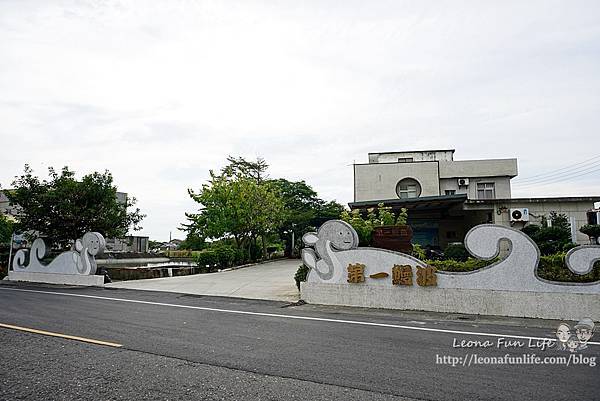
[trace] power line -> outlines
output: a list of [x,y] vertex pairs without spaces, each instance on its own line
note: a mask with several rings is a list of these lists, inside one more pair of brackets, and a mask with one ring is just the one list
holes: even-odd
[[515,185],[528,185],[540,183],[550,181],[562,180],[563,178],[567,178],[573,176],[575,176],[579,174],[586,173],[591,170],[600,167],[600,163],[588,166],[582,169],[566,172],[561,173],[553,176],[549,176],[544,178],[539,178],[539,179],[526,182],[515,182]]
[[531,187],[542,186],[565,181],[571,179],[590,174],[596,172],[600,172],[600,168],[595,168],[599,166],[595,166],[594,165],[594,169],[585,172],[581,171],[559,178],[555,178],[549,179],[545,181],[539,181],[534,183],[530,183],[522,184],[516,183],[515,186],[520,189]]
[[592,161],[599,158],[600,158],[600,155],[591,158],[578,163],[577,163],[544,173],[539,174],[521,179],[514,180],[523,183],[533,181],[543,180],[552,176],[560,175],[571,172],[575,172],[583,167],[587,168],[600,163],[600,160]]

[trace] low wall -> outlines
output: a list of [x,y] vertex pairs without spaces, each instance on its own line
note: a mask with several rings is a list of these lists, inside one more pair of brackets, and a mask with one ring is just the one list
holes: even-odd
[[406,287],[402,288],[364,285],[327,284],[303,282],[301,286],[301,298],[309,303],[320,304],[406,310],[416,310],[440,312],[554,319],[578,320],[585,316],[595,320],[600,320],[600,294],[558,293],[494,290],[458,289],[430,287]]
[[151,263],[167,263],[171,261],[171,259],[163,257],[156,258],[133,258],[115,259],[96,259],[97,266],[122,265],[141,265]]
[[104,286],[104,276],[98,275],[68,274],[48,273],[26,272],[9,271],[8,276],[8,280],[12,281],[35,282],[39,283],[58,284],[84,286]]
[[152,268],[130,268],[114,266],[104,266],[108,273],[109,277],[113,280],[123,281],[128,280],[135,280],[182,276],[198,274],[202,273],[201,269],[197,267],[174,267]]

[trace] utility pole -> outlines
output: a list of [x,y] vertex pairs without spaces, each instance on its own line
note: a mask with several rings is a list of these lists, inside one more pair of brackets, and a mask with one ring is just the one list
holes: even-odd
[[12,269],[11,268],[12,254],[13,248],[14,232],[12,232],[11,235],[10,245],[9,254],[8,264],[7,268],[7,272]]
[[295,243],[295,234],[293,228],[292,230],[292,234],[291,251],[291,255],[292,259],[294,257]]

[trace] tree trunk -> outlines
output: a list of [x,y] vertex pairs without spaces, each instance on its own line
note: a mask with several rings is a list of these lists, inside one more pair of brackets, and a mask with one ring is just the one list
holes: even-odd
[[264,235],[265,234],[261,234],[262,250],[262,259],[265,260],[266,260],[267,257],[266,246]]

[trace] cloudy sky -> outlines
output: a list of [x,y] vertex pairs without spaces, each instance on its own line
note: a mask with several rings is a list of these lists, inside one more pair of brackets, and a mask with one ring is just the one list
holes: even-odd
[[[158,240],[184,236],[175,229],[196,206],[187,196],[186,188],[198,188],[206,180],[209,168],[219,169],[228,154],[265,158],[271,166],[270,176],[308,181],[325,200],[352,201],[352,162],[367,162],[367,152],[455,147],[457,159],[518,157],[521,178],[536,177],[513,188],[513,196],[600,195],[600,61],[600,3],[596,1],[311,1],[102,1],[0,0],[0,184],[6,189],[27,162],[42,175],[48,166],[69,166],[80,174],[109,169],[120,190],[137,196],[139,206],[147,215],[142,233]],[[580,163],[547,178],[535,176]]]

